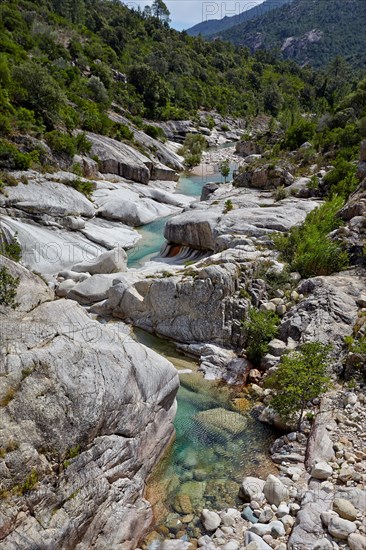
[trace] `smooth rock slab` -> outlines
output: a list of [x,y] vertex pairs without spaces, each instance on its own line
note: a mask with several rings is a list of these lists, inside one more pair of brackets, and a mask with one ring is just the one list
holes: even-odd
[[128,145],[104,136],[88,133],[87,136],[92,143],[91,155],[98,155],[100,171],[104,173],[115,174],[142,183],[147,184],[150,178],[150,172],[153,166],[151,160],[141,153]]
[[[119,550],[135,548],[153,520],[150,504],[142,498],[145,480],[174,433],[175,396],[179,383],[177,372],[168,361],[128,337],[115,326],[106,327],[92,320],[77,303],[66,300],[59,300],[42,304],[17,321],[18,333],[13,333],[13,341],[19,347],[15,355],[10,348],[4,352],[4,360],[13,366],[7,375],[2,377],[2,386],[11,383],[18,387],[12,400],[2,410],[1,447],[9,440],[20,441],[19,448],[12,452],[11,468],[2,468],[1,479],[4,489],[22,483],[33,470],[37,471],[39,482],[27,496],[0,502],[0,517],[6,517],[6,532],[2,533],[1,547],[5,550],[20,548],[104,548]],[[70,460],[69,467],[54,469],[55,463],[62,464],[71,448],[80,446],[80,455]]]

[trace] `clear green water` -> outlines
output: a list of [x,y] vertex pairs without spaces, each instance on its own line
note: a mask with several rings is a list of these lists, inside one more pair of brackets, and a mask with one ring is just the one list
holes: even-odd
[[[135,336],[138,340],[169,359],[178,370],[190,368],[193,374],[180,374],[181,384],[177,398],[178,406],[175,422],[176,438],[163,460],[159,464],[149,483],[147,497],[153,504],[158,529],[162,526],[170,528],[171,535],[176,533],[174,525],[179,519],[181,535],[183,531],[188,538],[196,536],[199,525],[199,513],[202,508],[219,509],[240,504],[237,497],[240,483],[245,475],[264,475],[274,469],[268,457],[268,448],[274,438],[273,431],[253,418],[248,411],[249,403],[238,388],[231,388],[222,383],[205,381],[197,371],[197,365],[195,361],[178,354],[172,344],[135,328]],[[184,508],[179,508],[183,496]]]
[[142,237],[134,247],[127,252],[128,260],[128,268],[134,268],[140,267],[149,259],[158,254],[165,240],[163,234],[165,224],[168,218],[161,218],[138,229],[138,230]]
[[[140,268],[144,263],[158,254],[165,240],[163,234],[165,224],[169,217],[157,220],[138,229],[142,237],[138,242],[136,246],[129,250],[127,254],[128,258],[128,268]],[[189,196],[198,197],[201,195],[202,187],[208,182],[223,182],[222,175],[219,172],[206,176],[181,175],[175,192]],[[228,179],[232,178],[232,172],[234,167],[233,166]]]

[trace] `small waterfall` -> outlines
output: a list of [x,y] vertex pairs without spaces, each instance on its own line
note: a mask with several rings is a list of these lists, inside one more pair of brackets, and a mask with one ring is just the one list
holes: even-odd
[[198,261],[203,258],[208,257],[212,252],[204,250],[198,250],[185,245],[178,244],[165,241],[160,250],[159,257],[164,259],[165,261],[169,263],[169,259],[172,259],[176,263],[184,263],[188,261],[194,262]]

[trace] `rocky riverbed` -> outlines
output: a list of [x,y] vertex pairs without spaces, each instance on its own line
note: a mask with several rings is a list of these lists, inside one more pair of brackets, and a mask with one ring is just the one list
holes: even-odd
[[[207,183],[200,199],[174,192],[181,161],[173,144],[153,144],[154,155],[147,155],[115,140],[90,134],[93,156],[98,155],[99,163],[88,157],[77,159],[89,176],[80,179],[93,187],[88,198],[76,190],[80,177],[65,171],[51,174],[13,173],[20,183],[0,196],[1,227],[6,239],[17,238],[22,246],[22,266],[1,256],[1,264],[19,279],[16,310],[2,306],[1,405],[4,420],[0,433],[1,496],[0,536],[4,549],[39,547],[47,549],[135,549],[154,522],[151,506],[144,496],[146,480],[172,438],[179,377],[171,363],[131,338],[129,324],[174,341],[181,351],[197,358],[203,377],[248,386],[260,421],[285,428],[269,407],[270,391],[262,388],[262,381],[277,368],[282,353],[314,339],[333,344],[340,356],[334,362],[334,388],[324,399],[308,404],[308,418],[297,433],[292,430],[273,443],[271,452],[277,475],[246,477],[232,496],[231,505],[219,509],[203,496],[190,508],[184,491],[179,494],[180,513],[171,517],[173,523],[145,541],[145,547],[171,549],[286,549],[365,548],[366,476],[364,422],[366,417],[364,386],[356,383],[352,392],[337,385],[343,339],[365,315],[364,272],[361,266],[327,277],[322,276],[303,281],[294,272],[283,286],[271,287],[264,276],[281,273],[284,267],[270,243],[274,231],[285,233],[322,202],[308,193],[310,176],[323,177],[328,167],[310,167],[307,175],[294,176],[286,166],[271,167],[258,149],[244,148],[219,150],[206,156],[207,166],[227,158],[241,165],[231,184]],[[241,324],[251,306],[277,312],[281,319],[278,339],[272,341],[259,369],[254,369],[243,353],[244,338]],[[163,233],[167,242],[161,255],[140,268],[128,268],[126,251],[141,238],[135,227],[169,216]],[[363,182],[342,212],[347,238],[356,248],[363,239],[365,207]],[[235,433],[242,412],[223,411],[224,432]],[[223,429],[203,410],[197,421],[218,431]],[[166,128],[169,138],[191,127],[173,123]],[[140,143],[151,144],[151,138],[136,135]],[[287,187],[285,195],[275,193],[278,187]],[[360,167],[366,158],[363,146]],[[105,325],[113,317],[119,322]],[[47,283],[31,270],[41,273]]]

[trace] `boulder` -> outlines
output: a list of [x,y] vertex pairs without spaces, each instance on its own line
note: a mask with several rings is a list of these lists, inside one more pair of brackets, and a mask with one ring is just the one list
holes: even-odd
[[2,375],[1,399],[6,388],[14,388],[13,398],[3,407],[0,446],[5,448],[8,441],[18,442],[17,446],[2,460],[1,480],[3,490],[32,483],[32,488],[23,495],[0,501],[0,517],[6,518],[6,527],[1,536],[2,550],[38,547],[51,544],[52,548],[102,548],[135,547],[148,531],[153,519],[150,505],[143,497],[145,481],[174,433],[173,422],[176,408],[175,397],[179,383],[177,372],[167,360],[129,338],[116,325],[108,327],[95,321],[75,302],[59,300],[43,303],[17,321],[17,329],[12,332],[12,345],[3,350],[3,358],[12,368]]
[[258,478],[247,476],[243,481],[240,487],[239,495],[243,500],[247,502],[251,502],[256,495],[263,493],[263,490],[265,482]]
[[341,518],[351,521],[356,521],[358,512],[351,502],[345,499],[340,498],[336,498],[333,503],[333,510],[338,513]]
[[264,190],[276,188],[280,186],[289,186],[294,182],[294,178],[287,169],[279,167],[273,167],[270,165],[265,165],[255,168],[250,165],[245,172],[235,173],[234,176],[233,185],[237,187],[247,187]]
[[198,210],[188,211],[167,221],[164,231],[164,238],[168,241],[189,246],[196,249],[205,250],[214,250],[214,229],[220,216],[216,213]]
[[304,496],[301,503],[301,508],[297,514],[296,521],[288,541],[288,546],[289,550],[296,550],[305,546],[307,548],[314,548],[315,545],[324,534],[324,530],[321,518],[323,512],[329,511],[333,495],[327,491],[317,487],[316,489],[307,491]]
[[313,467],[310,475],[316,479],[323,480],[327,479],[331,476],[333,472],[333,468],[328,464],[325,462],[318,462]]
[[283,502],[287,502],[289,499],[289,493],[288,488],[284,485],[280,479],[271,474],[267,478],[263,488],[263,492],[267,500],[270,504],[274,504],[278,506]]
[[348,537],[347,541],[349,546],[351,550],[365,550],[366,546],[366,536],[356,533],[351,533]]
[[160,162],[156,162],[153,166],[151,173],[151,179],[153,180],[166,181],[178,181],[180,175],[170,168],[166,166]]
[[55,292],[58,297],[66,297],[70,290],[74,287],[76,283],[75,281],[71,279],[67,279],[60,283],[58,287],[56,288]]
[[12,277],[20,279],[16,293],[16,300],[17,306],[15,310],[0,304],[0,314],[6,314],[6,318],[2,316],[2,332],[6,333],[5,325],[8,317],[18,317],[30,311],[40,304],[44,302],[53,300],[54,296],[53,292],[39,276],[29,271],[21,265],[9,259],[4,256],[0,255],[0,269],[5,268]]
[[91,275],[102,274],[108,274],[126,271],[127,267],[127,255],[122,247],[117,247],[110,251],[106,252],[91,260],[83,263],[75,264],[71,269],[76,272],[81,273],[87,272]]
[[258,517],[254,515],[253,511],[250,506],[246,506],[248,507],[245,507],[241,515],[243,519],[254,524],[258,522],[259,521]]
[[329,521],[328,527],[328,531],[330,535],[337,539],[343,540],[347,540],[350,534],[354,533],[357,529],[356,525],[352,522],[333,515]]
[[330,343],[336,346],[343,346],[343,338],[352,333],[352,329],[357,319],[358,311],[357,300],[364,287],[363,279],[354,274],[350,275],[343,275],[321,276],[309,279],[300,284],[298,292],[306,296],[302,301],[292,307],[283,319],[280,328],[280,338],[286,340],[290,337],[300,342],[318,340],[326,344]]
[[215,183],[206,183],[202,188],[201,196],[200,199],[201,201],[205,201],[212,198],[212,196],[219,187],[219,184]]
[[131,321],[140,327],[183,343],[192,343],[199,342],[216,343],[221,346],[231,341],[233,328],[226,311],[232,311],[231,298],[235,291],[236,283],[240,273],[237,265],[229,262],[222,265],[214,265],[198,270],[194,277],[190,274],[175,275],[167,273],[164,277],[156,276],[136,282],[136,278],[125,276],[110,289],[106,306],[112,311],[113,316]]
[[256,155],[260,153],[260,149],[259,145],[255,142],[250,140],[246,141],[241,141],[236,143],[235,148],[235,152],[239,155],[245,157],[250,156],[248,155],[256,154]]
[[221,522],[220,516],[215,512],[211,511],[207,509],[203,509],[201,515],[201,520],[204,527],[207,531],[215,531],[219,526]]
[[219,437],[226,439],[239,435],[246,429],[246,424],[245,417],[238,413],[222,408],[215,408],[199,412],[194,417],[194,421],[198,423],[200,426],[201,431],[214,434]]
[[108,293],[113,283],[113,279],[104,275],[94,275],[89,278],[77,284],[69,291],[67,296],[69,300],[74,300],[81,304],[91,304],[100,302],[108,297]]
[[268,343],[268,351],[272,356],[279,357],[286,351],[286,343],[281,340],[277,339],[275,339]]
[[135,227],[147,224],[157,219],[171,215],[180,211],[179,207],[161,203],[149,197],[141,197],[140,194],[133,190],[124,186],[117,187],[119,188],[105,189],[98,189],[94,194],[94,199],[97,206],[98,206],[97,215],[107,220],[119,221],[131,226]]
[[137,150],[124,143],[115,140],[108,137],[91,133],[87,133],[87,139],[92,142],[91,154],[97,156],[100,171],[103,173],[115,174],[142,183],[147,184],[150,178],[151,171],[153,167],[151,160]]

